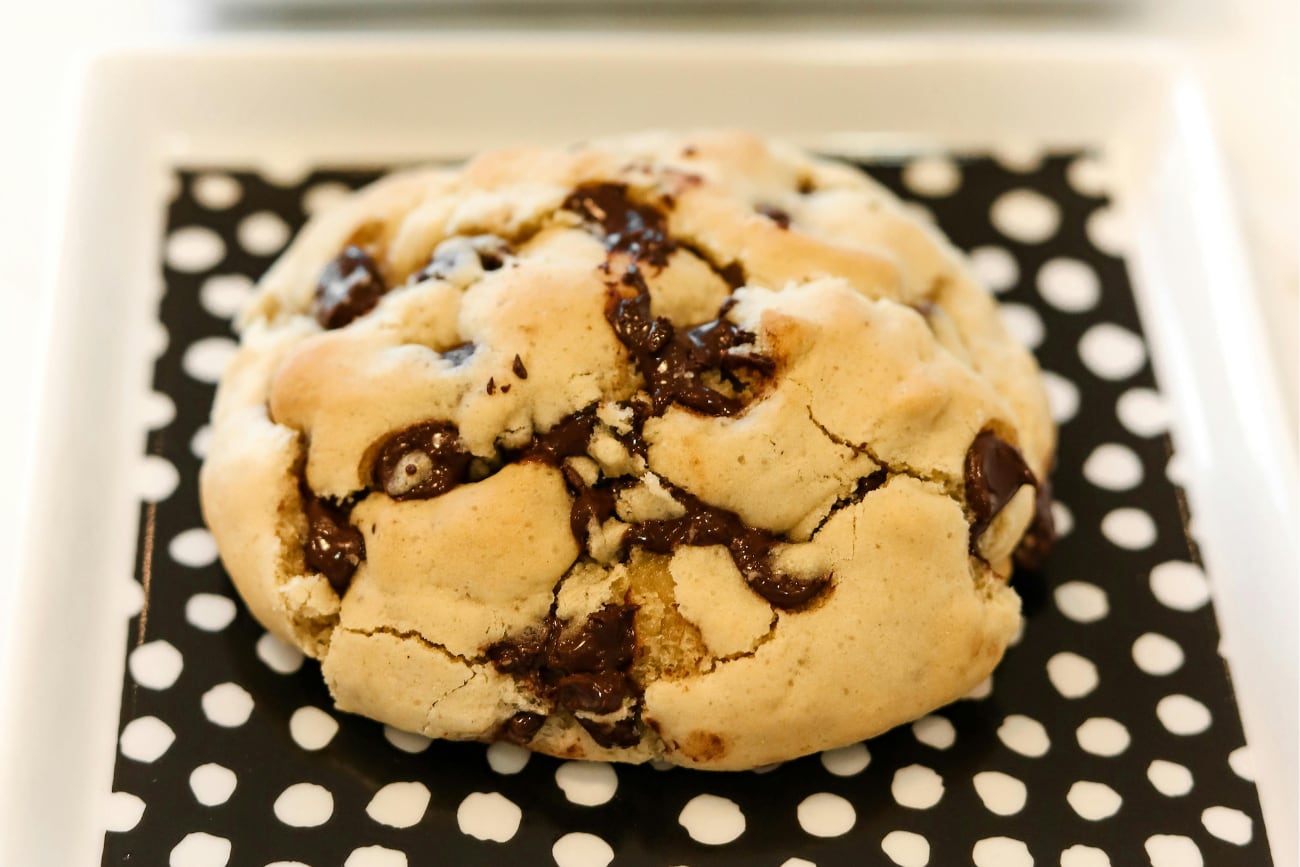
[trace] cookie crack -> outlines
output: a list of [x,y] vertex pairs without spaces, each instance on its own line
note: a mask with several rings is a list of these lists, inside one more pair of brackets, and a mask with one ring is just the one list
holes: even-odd
[[869,458],[891,476],[897,475],[909,477],[926,484],[937,487],[948,497],[964,507],[965,503],[964,495],[958,492],[956,482],[939,473],[925,473],[905,463],[894,461],[886,461],[866,443],[856,443],[836,434],[818,420],[809,405],[807,411],[810,422],[833,443],[849,449],[855,453]]
[[701,676],[715,672],[722,666],[737,660],[755,657],[761,648],[772,640],[776,635],[777,625],[780,619],[780,612],[774,609],[772,618],[766,631],[756,639],[749,649],[719,656],[712,657],[712,664],[701,672]]
[[353,627],[338,627],[339,630],[363,637],[372,637],[378,635],[385,635],[405,641],[413,641],[444,656],[449,659],[470,667],[483,664],[484,658],[468,657],[454,652],[442,644],[433,641],[417,630],[401,630],[394,627],[384,626],[378,626],[365,629],[361,629]]

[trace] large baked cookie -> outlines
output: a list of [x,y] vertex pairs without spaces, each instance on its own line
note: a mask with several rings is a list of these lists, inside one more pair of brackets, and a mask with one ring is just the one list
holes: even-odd
[[266,277],[242,321],[242,346],[219,387],[202,481],[203,510],[230,575],[258,620],[318,660],[338,707],[437,738],[511,740],[556,756],[637,761],[654,758],[705,769],[744,769],[864,739],[961,696],[990,673],[1019,625],[1019,602],[1007,583],[1013,559],[1038,559],[1052,542],[1047,473],[1056,437],[1034,360],[1003,329],[992,301],[947,242],[859,172],[747,134],[644,135],[562,149],[486,153],[460,169],[404,172],[377,183],[311,223]]

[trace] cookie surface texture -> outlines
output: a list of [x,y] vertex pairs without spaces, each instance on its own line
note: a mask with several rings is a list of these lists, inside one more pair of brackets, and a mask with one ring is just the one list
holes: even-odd
[[201,485],[203,511],[229,574],[255,617],[274,633],[318,660],[338,708],[436,738],[513,741],[556,757],[668,762],[705,769],[745,769],[865,739],[960,697],[990,674],[1019,625],[1019,600],[1007,584],[1014,562],[1038,559],[1052,539],[1047,482],[1056,441],[1036,363],[1003,329],[994,303],[947,241],[861,172],[746,133],[652,133],[555,150],[492,151],[457,169],[414,170],[387,177],[311,221],[263,281],[240,323],[242,342],[219,387]]

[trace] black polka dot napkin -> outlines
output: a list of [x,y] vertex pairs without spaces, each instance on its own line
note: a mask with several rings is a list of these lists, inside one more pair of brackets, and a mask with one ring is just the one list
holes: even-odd
[[1036,159],[924,157],[863,167],[941,226],[998,296],[1009,328],[1038,354],[1061,433],[1055,512],[1062,539],[1044,571],[1015,576],[1026,614],[1025,630],[993,677],[962,701],[870,741],[753,772],[727,773],[561,762],[505,745],[435,743],[333,710],[315,664],[263,632],[239,602],[198,513],[197,480],[215,382],[232,350],[231,318],[259,276],[311,212],[379,175],[374,171],[320,171],[288,184],[244,170],[180,170],[167,215],[160,322],[168,338],[155,366],[136,572],[148,606],[133,618],[104,865],[392,867],[434,864],[693,865],[975,867],[1182,867],[1271,864],[1251,770],[1202,568],[1187,529],[1186,503],[1166,427],[1166,406],[1153,374],[1122,256],[1125,239],[1106,197],[1102,165],[1089,154],[1061,154]]

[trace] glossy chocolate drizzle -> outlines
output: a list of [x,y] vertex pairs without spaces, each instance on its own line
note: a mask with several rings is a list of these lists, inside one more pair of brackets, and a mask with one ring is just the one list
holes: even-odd
[[350,244],[322,270],[314,296],[313,309],[317,321],[328,330],[342,327],[372,310],[388,290],[376,263],[363,248]]

